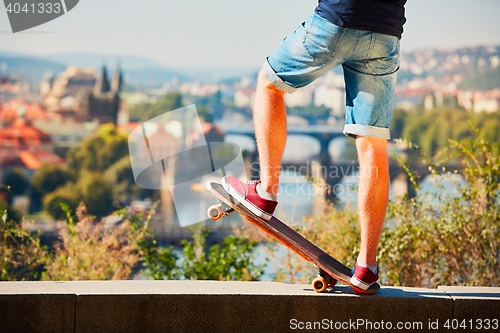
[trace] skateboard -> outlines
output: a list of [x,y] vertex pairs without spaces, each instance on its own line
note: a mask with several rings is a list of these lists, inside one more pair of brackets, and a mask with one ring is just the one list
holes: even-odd
[[377,293],[380,288],[379,284],[375,283],[367,290],[360,289],[350,283],[350,279],[352,274],[350,269],[329,255],[313,243],[308,240],[274,216],[268,221],[261,218],[252,213],[226,192],[221,184],[213,181],[207,181],[206,185],[207,189],[219,199],[219,204],[210,206],[207,211],[208,217],[213,220],[217,220],[236,211],[243,215],[250,222],[300,256],[307,261],[316,265],[319,269],[318,275],[312,282],[312,287],[315,292],[321,293],[335,286],[338,281],[350,286],[358,294],[368,295]]

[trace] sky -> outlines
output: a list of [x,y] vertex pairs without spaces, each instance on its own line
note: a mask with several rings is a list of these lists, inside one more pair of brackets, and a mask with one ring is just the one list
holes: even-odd
[[[312,13],[318,0],[211,0],[81,0],[76,7],[64,15],[47,23],[19,33],[12,34],[5,8],[0,7],[0,50],[37,55],[49,55],[55,53],[88,53],[115,56],[131,55],[148,57],[168,67],[258,67],[263,61],[296,26]],[[481,45],[500,45],[500,0],[409,0],[406,6],[407,21],[401,44],[402,52],[430,48],[450,48]]]

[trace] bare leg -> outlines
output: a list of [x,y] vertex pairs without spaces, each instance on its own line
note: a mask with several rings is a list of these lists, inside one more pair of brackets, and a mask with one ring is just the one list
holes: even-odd
[[374,267],[376,263],[376,257],[379,240],[386,212],[388,202],[389,184],[389,176],[387,150],[387,140],[374,138],[362,137],[356,138],[356,145],[358,153],[360,166],[360,174],[358,198],[359,212],[359,216],[361,228],[361,245],[358,260],[359,264],[366,264]]
[[273,195],[277,195],[279,182],[279,175],[282,155],[285,147],[287,133],[286,110],[284,100],[284,92],[275,87],[261,71],[258,77],[253,117],[254,117],[255,132],[260,162],[261,185],[263,190]]

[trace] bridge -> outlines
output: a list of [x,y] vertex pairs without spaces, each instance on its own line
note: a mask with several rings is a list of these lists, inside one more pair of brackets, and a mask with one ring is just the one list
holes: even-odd
[[[287,128],[288,136],[307,136],[313,138],[319,142],[320,149],[319,153],[304,161],[283,161],[282,166],[282,170],[298,170],[303,174],[316,179],[320,176],[327,185],[333,187],[342,181],[345,176],[357,174],[358,166],[356,158],[350,160],[343,158],[337,160],[332,157],[329,151],[330,144],[335,140],[341,138],[346,138],[342,126],[318,125],[311,126],[290,126]],[[390,178],[393,183],[398,182],[400,187],[406,188],[406,190],[411,196],[413,193],[411,185],[406,173],[395,159],[390,158],[389,165]],[[222,126],[221,129],[228,135],[235,135],[244,136],[250,138],[255,142],[255,134],[253,126],[237,127]],[[258,153],[254,150],[247,157],[252,165],[252,172],[251,177],[255,179],[259,177],[258,162]],[[430,173],[427,166],[423,165],[412,165],[410,168],[423,178]],[[334,193],[327,194],[327,198],[331,200],[335,199]],[[408,154],[408,151],[403,151],[404,156]],[[310,166],[315,165],[315,170]]]
[[[287,131],[289,136],[298,135],[308,136],[317,140],[320,144],[320,153],[313,159],[318,160],[322,163],[328,163],[330,159],[330,155],[328,150],[331,142],[332,141],[338,138],[345,137],[342,126],[315,125],[313,126],[288,126]],[[226,135],[239,135],[248,137],[255,141],[255,134],[253,126],[251,127],[234,127],[222,126],[221,128]]]

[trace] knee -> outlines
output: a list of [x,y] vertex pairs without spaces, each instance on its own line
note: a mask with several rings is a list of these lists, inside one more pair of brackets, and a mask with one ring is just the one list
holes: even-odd
[[385,139],[365,137],[358,137],[356,140],[356,147],[358,152],[359,158],[361,164],[366,163],[372,163],[375,161],[387,160],[387,140]]

